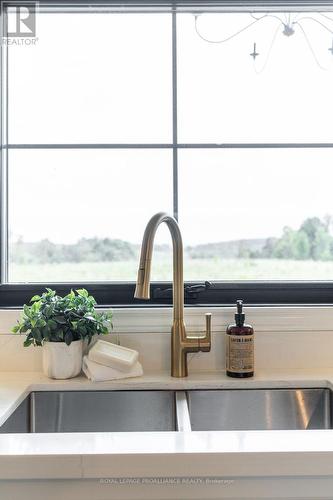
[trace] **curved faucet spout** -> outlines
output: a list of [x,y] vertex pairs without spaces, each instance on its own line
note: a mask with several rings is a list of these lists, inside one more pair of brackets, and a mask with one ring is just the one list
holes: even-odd
[[150,299],[150,279],[153,248],[156,231],[159,226],[162,222],[166,223],[170,231],[173,245],[173,293],[174,315],[174,320],[183,321],[184,292],[183,269],[183,246],[181,233],[176,219],[163,211],[154,215],[149,221],[145,230],[142,243],[140,260],[137,283],[134,298]]
[[203,336],[195,336],[187,337],[184,322],[184,291],[183,268],[183,246],[181,233],[176,219],[163,211],[154,215],[149,221],[145,230],[142,243],[140,261],[134,298],[143,299],[150,299],[150,283],[151,265],[154,241],[157,228],[164,221],[167,225],[171,234],[173,246],[173,320],[171,344],[171,375],[175,377],[182,377],[187,376],[187,352],[209,351],[211,346],[211,326],[210,315],[206,315],[206,334]]

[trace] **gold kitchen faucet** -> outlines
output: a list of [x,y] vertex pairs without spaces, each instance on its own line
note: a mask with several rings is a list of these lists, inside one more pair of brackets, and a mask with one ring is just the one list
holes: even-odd
[[171,234],[173,246],[173,323],[171,333],[171,376],[180,378],[188,376],[187,357],[188,352],[210,351],[211,347],[211,313],[206,313],[206,331],[204,335],[187,335],[184,320],[184,290],[183,267],[183,247],[182,238],[179,226],[175,218],[165,213],[161,212],[154,215],[147,224],[143,237],[137,281],[134,297],[140,299],[150,299],[150,277],[153,248],[156,231],[161,223],[165,222],[169,229]]

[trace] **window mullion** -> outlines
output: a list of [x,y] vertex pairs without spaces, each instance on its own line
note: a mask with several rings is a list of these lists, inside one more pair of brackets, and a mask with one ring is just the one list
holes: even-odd
[[172,126],[173,128],[173,214],[177,221],[179,220],[178,199],[178,141],[177,118],[177,49],[177,15],[174,11],[172,14],[172,82],[173,104],[172,116],[173,122]]
[[[0,189],[0,222],[1,226],[0,251],[0,283],[6,283],[8,280],[8,180],[7,176],[8,168],[8,152],[6,146],[8,143],[8,48],[7,44],[1,44],[0,55],[0,65],[2,76],[1,82],[0,97],[1,114],[0,125],[1,131],[0,136],[1,142]],[[7,20],[5,12],[1,14],[0,33],[1,40],[7,35]]]

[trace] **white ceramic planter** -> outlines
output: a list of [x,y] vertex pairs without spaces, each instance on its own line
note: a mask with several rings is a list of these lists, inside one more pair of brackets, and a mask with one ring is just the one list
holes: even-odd
[[69,346],[62,342],[45,342],[42,347],[43,353],[43,373],[50,378],[57,379],[68,379],[77,376],[81,371],[82,366],[83,346],[82,340],[78,340],[72,342]]

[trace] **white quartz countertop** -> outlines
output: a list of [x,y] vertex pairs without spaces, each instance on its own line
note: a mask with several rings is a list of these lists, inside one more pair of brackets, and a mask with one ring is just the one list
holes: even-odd
[[[247,431],[179,432],[103,433],[10,434],[0,434],[0,479],[55,478],[151,477],[214,476],[232,477],[236,476],[301,476],[312,475],[326,476],[333,475],[333,430],[307,430],[303,431]],[[165,373],[148,373],[141,377],[107,382],[93,383],[82,377],[64,381],[51,380],[36,372],[12,372],[0,373],[0,426],[31,391],[54,390],[102,390],[179,389],[250,388],[327,387],[333,388],[333,368],[332,371],[306,370],[259,372],[253,378],[241,380],[226,377],[223,372],[206,373],[191,373],[187,379],[175,379]]]

